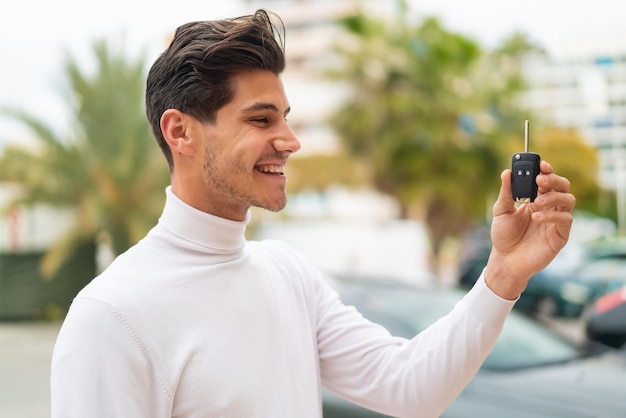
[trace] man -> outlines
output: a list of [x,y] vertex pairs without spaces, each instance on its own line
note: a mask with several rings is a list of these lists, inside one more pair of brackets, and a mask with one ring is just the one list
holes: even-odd
[[308,261],[278,241],[245,241],[244,232],[252,205],[278,212],[286,203],[285,163],[301,146],[286,120],[290,108],[280,77],[284,67],[282,24],[261,10],[250,16],[229,20],[190,23],[179,27],[170,46],[155,62],[148,75],[146,101],[148,118],[169,165],[172,180],[161,219],[142,241],[121,256],[77,295],[59,334],[52,361],[51,389],[53,418],[106,417],[158,418],[175,417],[321,417],[321,387],[363,406],[394,416],[437,417],[468,383],[490,351],[515,300],[524,289],[530,276],[547,265],[568,240],[575,200],[569,192],[569,181],[556,175],[545,161],[537,178],[540,194],[535,202],[516,208],[511,197],[510,170],[503,172],[500,195],[494,207],[493,250],[482,276],[452,312],[412,340],[394,337],[343,303]]

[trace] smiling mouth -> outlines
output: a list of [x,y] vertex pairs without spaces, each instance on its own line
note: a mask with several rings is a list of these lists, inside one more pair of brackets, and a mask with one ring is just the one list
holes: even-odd
[[265,174],[278,175],[283,175],[284,173],[284,166],[282,165],[271,165],[267,164],[269,165],[256,166],[255,169],[260,172]]

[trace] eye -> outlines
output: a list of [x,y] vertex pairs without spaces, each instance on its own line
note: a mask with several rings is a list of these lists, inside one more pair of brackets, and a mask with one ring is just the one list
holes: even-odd
[[265,124],[269,123],[269,118],[265,117],[258,117],[254,118],[251,118],[250,121],[257,124]]

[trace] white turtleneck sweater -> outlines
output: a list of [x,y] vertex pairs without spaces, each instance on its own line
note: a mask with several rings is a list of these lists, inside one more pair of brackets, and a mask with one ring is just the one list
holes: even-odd
[[166,205],[158,223],[141,242],[116,259],[109,268],[85,287],[76,297],[60,331],[52,359],[51,392],[52,418],[104,418],[321,417],[321,386],[362,405],[394,416],[437,417],[472,378],[494,343],[513,302],[502,300],[487,288],[482,277],[452,312],[412,340],[394,337],[339,301],[337,294],[324,282],[319,271],[287,246],[277,241],[247,242],[243,236],[247,222],[233,222],[194,209],[176,197],[168,187]]

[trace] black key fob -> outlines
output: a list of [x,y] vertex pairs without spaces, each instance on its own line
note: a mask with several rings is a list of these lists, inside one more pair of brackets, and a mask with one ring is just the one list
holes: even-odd
[[512,196],[514,201],[518,203],[525,203],[532,202],[536,199],[538,191],[536,180],[537,175],[540,174],[540,155],[532,152],[528,152],[529,137],[528,133],[529,121],[525,122],[525,152],[515,153],[512,157]]
[[527,152],[521,152],[513,155],[512,160],[512,192],[513,198],[516,202],[521,203],[533,202],[537,198],[538,187],[536,182],[536,178],[539,173],[540,158],[539,154]]

